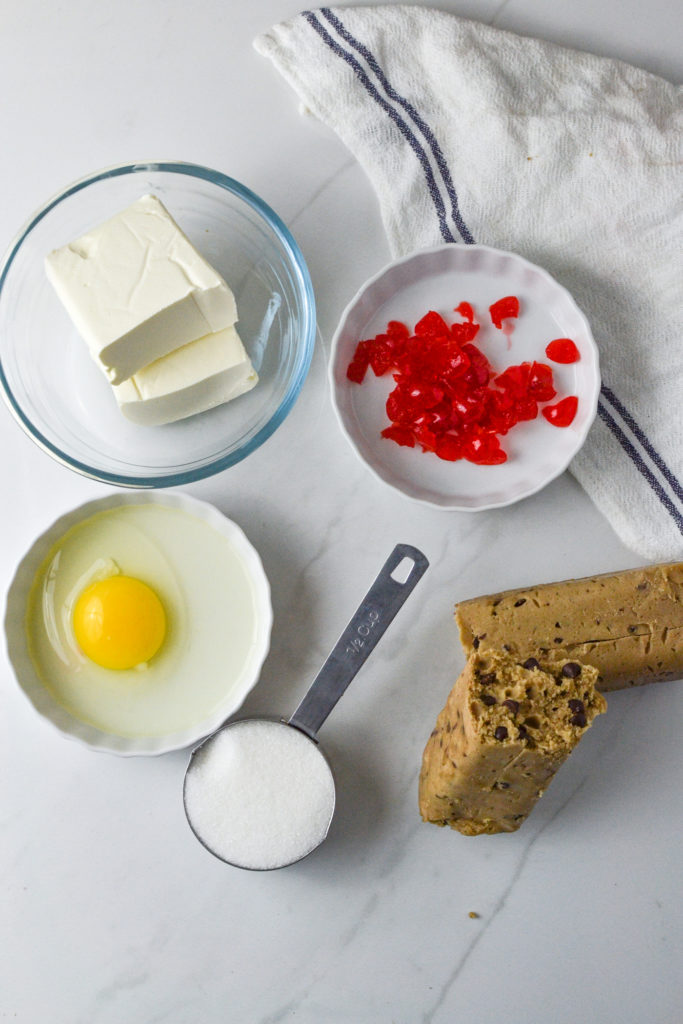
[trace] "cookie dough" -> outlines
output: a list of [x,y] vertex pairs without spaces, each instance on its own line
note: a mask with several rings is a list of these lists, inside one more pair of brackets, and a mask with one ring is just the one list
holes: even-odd
[[604,691],[683,677],[683,563],[678,562],[504,592],[462,602],[456,606],[456,617],[466,655],[483,645],[508,651],[521,660],[531,656],[541,659],[560,660],[570,658],[598,669],[598,688]]
[[453,828],[468,836],[516,831],[596,716],[606,710],[606,701],[595,689],[598,670],[575,660],[558,658],[546,663],[529,657],[523,665],[507,652],[481,650],[472,652],[443,709],[424,751],[419,790],[419,809],[424,821]]

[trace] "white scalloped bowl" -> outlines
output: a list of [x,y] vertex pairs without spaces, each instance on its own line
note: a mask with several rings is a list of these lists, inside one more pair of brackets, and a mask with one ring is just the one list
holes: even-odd
[[[587,320],[567,290],[542,269],[515,254],[480,245],[448,244],[415,252],[388,265],[361,287],[342,315],[332,343],[330,374],[333,403],[342,430],[358,456],[379,479],[412,500],[437,508],[464,511],[483,510],[507,505],[534,494],[565,470],[583,444],[597,412],[600,383],[598,351]],[[358,342],[384,331],[389,320],[404,321],[411,331],[427,310],[436,310],[450,323],[460,318],[453,310],[465,300],[474,306],[481,329],[475,340],[497,372],[514,363],[537,360],[546,363],[545,346],[555,338],[570,337],[579,348],[580,361],[567,365],[551,363],[558,396],[574,394],[580,399],[574,423],[564,429],[552,426],[542,417],[517,425],[501,440],[509,459],[501,465],[481,466],[464,461],[446,462],[417,448],[401,447],[381,437],[381,430],[390,424],[384,408],[393,384],[391,372],[377,379],[370,368],[361,386],[349,381],[345,374]],[[509,339],[489,322],[488,307],[498,299],[513,293],[520,299],[521,312]]]
[[[86,503],[62,516],[38,537],[20,562],[8,591],[5,620],[5,637],[9,660],[20,688],[38,713],[68,738],[78,741],[91,749],[123,755],[156,755],[191,746],[215,730],[237,711],[256,682],[269,649],[272,615],[269,584],[259,556],[240,528],[211,505],[179,492],[156,491],[119,493]],[[240,566],[252,598],[251,608],[243,612],[251,628],[251,641],[244,649],[232,675],[226,671],[225,682],[214,675],[212,681],[197,673],[188,675],[188,687],[192,686],[192,697],[183,696],[183,711],[171,716],[178,726],[171,731],[149,728],[141,735],[119,734],[79,717],[60,702],[43,682],[30,653],[26,622],[29,597],[36,576],[54,547],[68,531],[99,513],[131,505],[158,505],[181,511],[199,521],[203,530],[216,532]],[[155,535],[155,543],[172,562],[174,548],[163,538]]]

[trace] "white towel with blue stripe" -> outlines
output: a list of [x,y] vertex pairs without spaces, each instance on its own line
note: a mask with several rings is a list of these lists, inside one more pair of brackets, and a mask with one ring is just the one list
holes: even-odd
[[569,467],[626,545],[651,561],[679,557],[683,549],[683,325],[681,274],[680,90],[660,78],[620,62],[570,50],[426,8],[392,5],[373,7],[325,8],[307,11],[260,36],[255,43],[297,91],[304,108],[332,127],[363,166],[377,193],[391,248],[396,256],[443,241],[478,242],[514,251],[549,270],[572,294],[587,315],[600,350],[603,380],[598,415],[585,446]]

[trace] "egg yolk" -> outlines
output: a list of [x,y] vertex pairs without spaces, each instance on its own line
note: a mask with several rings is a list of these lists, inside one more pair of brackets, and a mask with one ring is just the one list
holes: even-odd
[[74,607],[73,626],[76,639],[83,653],[94,662],[104,668],[118,670],[130,669],[151,659],[162,645],[166,632],[166,617],[163,605],[153,589],[138,579],[121,574],[91,583],[81,592]]

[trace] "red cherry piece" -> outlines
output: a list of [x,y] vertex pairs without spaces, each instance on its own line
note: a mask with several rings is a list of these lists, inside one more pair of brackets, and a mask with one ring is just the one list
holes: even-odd
[[471,324],[474,320],[474,311],[472,305],[468,302],[463,301],[453,310],[458,313]]
[[552,405],[542,408],[542,414],[548,422],[557,427],[567,427],[573,422],[578,408],[578,398],[575,396],[569,396]]
[[536,401],[530,397],[516,399],[514,406],[517,422],[529,421],[535,419],[538,414],[538,406]]
[[[417,447],[447,461],[467,460],[478,465],[498,465],[508,460],[499,439],[520,422],[537,418],[540,403],[546,403],[556,396],[552,368],[545,363],[534,361],[509,366],[496,376],[486,356],[472,341],[479,330],[472,305],[463,302],[456,309],[464,321],[449,325],[438,312],[431,310],[418,322],[412,335],[401,321],[390,321],[384,333],[359,343],[346,373],[350,380],[361,383],[369,365],[378,377],[391,372],[395,384],[386,401],[386,412],[391,423],[381,432],[383,437],[402,446]],[[578,401],[574,396],[542,409],[546,420],[558,426],[568,425],[575,415]],[[508,296],[491,306],[492,318],[498,327],[506,318],[518,316],[519,303],[515,296]]]
[[465,323],[454,323],[450,329],[452,337],[461,344],[473,341],[480,329],[480,325],[470,322]]
[[529,395],[539,401],[548,401],[555,397],[556,393],[554,386],[552,369],[545,364],[537,362],[532,362],[530,370],[528,387]]
[[465,460],[481,465],[489,465],[502,464],[507,460],[507,456],[501,447],[497,437],[494,433],[487,433],[473,436],[465,443],[463,452]]
[[496,328],[502,329],[502,320],[509,318],[518,318],[520,306],[519,299],[515,296],[507,296],[498,300],[489,307],[489,311],[492,322]]
[[439,438],[437,433],[426,425],[418,425],[415,429],[415,439],[421,446],[423,451],[434,451]]
[[462,446],[456,437],[451,434],[447,434],[437,440],[434,451],[437,456],[443,460],[448,461],[456,461],[462,458]]
[[353,382],[360,384],[363,380],[370,362],[370,354],[374,343],[370,339],[358,342],[354,355],[347,369],[347,378]]
[[381,430],[381,437],[392,440],[399,445],[410,447],[415,447],[415,438],[413,432],[407,428],[393,424]]
[[531,364],[525,362],[521,364],[509,366],[506,370],[494,379],[494,383],[506,391],[514,398],[522,398],[526,397],[529,386],[531,371]]
[[550,342],[545,349],[545,353],[549,360],[562,364],[568,364],[579,361],[580,357],[579,351],[575,343],[570,338],[559,338]]
[[415,334],[419,337],[441,337],[448,336],[449,332],[449,328],[441,316],[434,311],[430,311],[415,325]]
[[407,327],[403,322],[397,321],[390,321],[388,324],[386,333],[393,338],[401,338],[406,339],[411,335]]
[[453,382],[465,374],[471,365],[471,360],[468,354],[455,342],[446,341],[439,346],[438,351],[431,353],[431,364],[437,376],[446,382]]
[[513,400],[506,392],[489,390],[486,396],[488,415],[487,421],[495,432],[499,434],[504,434],[519,421]]
[[467,380],[476,386],[481,386],[485,385],[489,382],[491,375],[491,368],[489,362],[481,351],[474,344],[467,344],[463,346],[463,351],[470,359],[471,364],[470,369],[466,375]]

